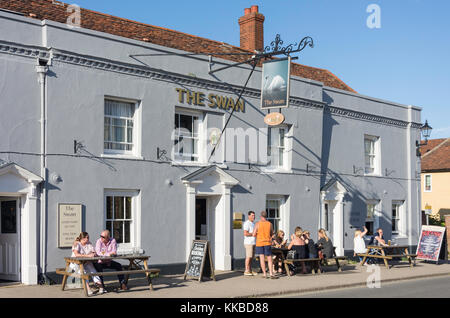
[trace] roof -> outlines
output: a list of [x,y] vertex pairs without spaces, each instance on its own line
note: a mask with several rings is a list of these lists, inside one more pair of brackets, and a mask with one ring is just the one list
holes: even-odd
[[422,146],[421,149],[422,158],[421,167],[422,172],[441,171],[450,171],[450,137],[445,139],[439,139],[429,140],[426,146]]
[[[241,48],[217,41],[207,39],[177,31],[134,21],[98,12],[81,8],[81,27],[128,38],[195,53],[246,53],[251,52]],[[20,13],[28,17],[43,20],[45,19],[62,23],[66,23],[69,17],[73,12],[67,10],[68,4],[54,0],[30,0],[26,1],[8,0],[0,0],[0,8]],[[357,93],[331,72],[323,69],[292,63],[291,74],[297,76],[321,82],[326,86]],[[243,55],[239,56],[220,56],[221,58],[234,61],[244,61],[248,56]]]

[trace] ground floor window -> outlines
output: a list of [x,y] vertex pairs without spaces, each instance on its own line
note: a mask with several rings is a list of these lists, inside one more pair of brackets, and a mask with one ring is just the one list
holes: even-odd
[[266,203],[266,207],[267,215],[268,215],[267,220],[272,223],[274,232],[276,233],[280,228],[280,222],[281,218],[280,214],[281,206],[281,199],[267,199]]
[[139,246],[136,238],[137,236],[137,220],[138,215],[137,206],[138,206],[137,202],[138,192],[134,191],[107,191],[105,194],[105,218],[106,228],[116,240],[120,249],[127,249]]
[[376,204],[372,203],[368,203],[367,206],[367,213],[366,218],[365,225],[368,230],[368,235],[373,235],[374,233],[374,226],[375,212]]
[[396,234],[397,235],[401,234],[402,228],[401,224],[402,212],[403,202],[401,201],[393,201],[392,204],[392,220],[391,218],[392,226],[392,234]]

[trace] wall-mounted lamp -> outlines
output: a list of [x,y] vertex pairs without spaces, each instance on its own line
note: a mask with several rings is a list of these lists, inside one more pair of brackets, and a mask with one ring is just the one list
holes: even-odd
[[420,143],[417,139],[416,142],[416,156],[419,157],[421,156],[420,149],[421,146],[427,145],[428,139],[429,138],[431,134],[432,128],[428,123],[426,119],[426,121],[425,124],[420,128],[422,137],[424,138],[424,143]]

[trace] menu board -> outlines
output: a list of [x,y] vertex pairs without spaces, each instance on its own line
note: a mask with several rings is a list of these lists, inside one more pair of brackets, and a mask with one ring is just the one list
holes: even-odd
[[79,235],[82,230],[82,204],[58,204],[58,247],[71,247],[76,239]]
[[187,277],[196,279],[200,282],[204,276],[209,276],[215,280],[214,271],[214,267],[212,261],[211,251],[210,248],[209,241],[198,240],[194,240],[192,246],[187,262],[184,277],[185,281]]
[[445,227],[433,226],[422,226],[422,228],[416,254],[417,254],[417,259],[419,259],[438,262],[445,233]]

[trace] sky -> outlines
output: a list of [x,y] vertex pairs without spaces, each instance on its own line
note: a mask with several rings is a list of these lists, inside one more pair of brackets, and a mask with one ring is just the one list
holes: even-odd
[[[165,0],[78,0],[65,2],[93,10],[218,41],[222,41],[236,46],[240,46],[238,18],[244,15],[244,9],[256,5],[265,17],[264,34],[265,45],[269,45],[278,33],[285,44],[298,43],[305,35],[314,38],[314,48],[307,48],[301,52],[297,63],[327,69],[360,94],[408,105],[422,107],[422,123],[426,120],[433,128],[430,139],[450,137],[450,42],[450,1],[446,0],[245,0],[195,0],[191,1]],[[377,11],[370,9],[372,5],[377,5]]]

